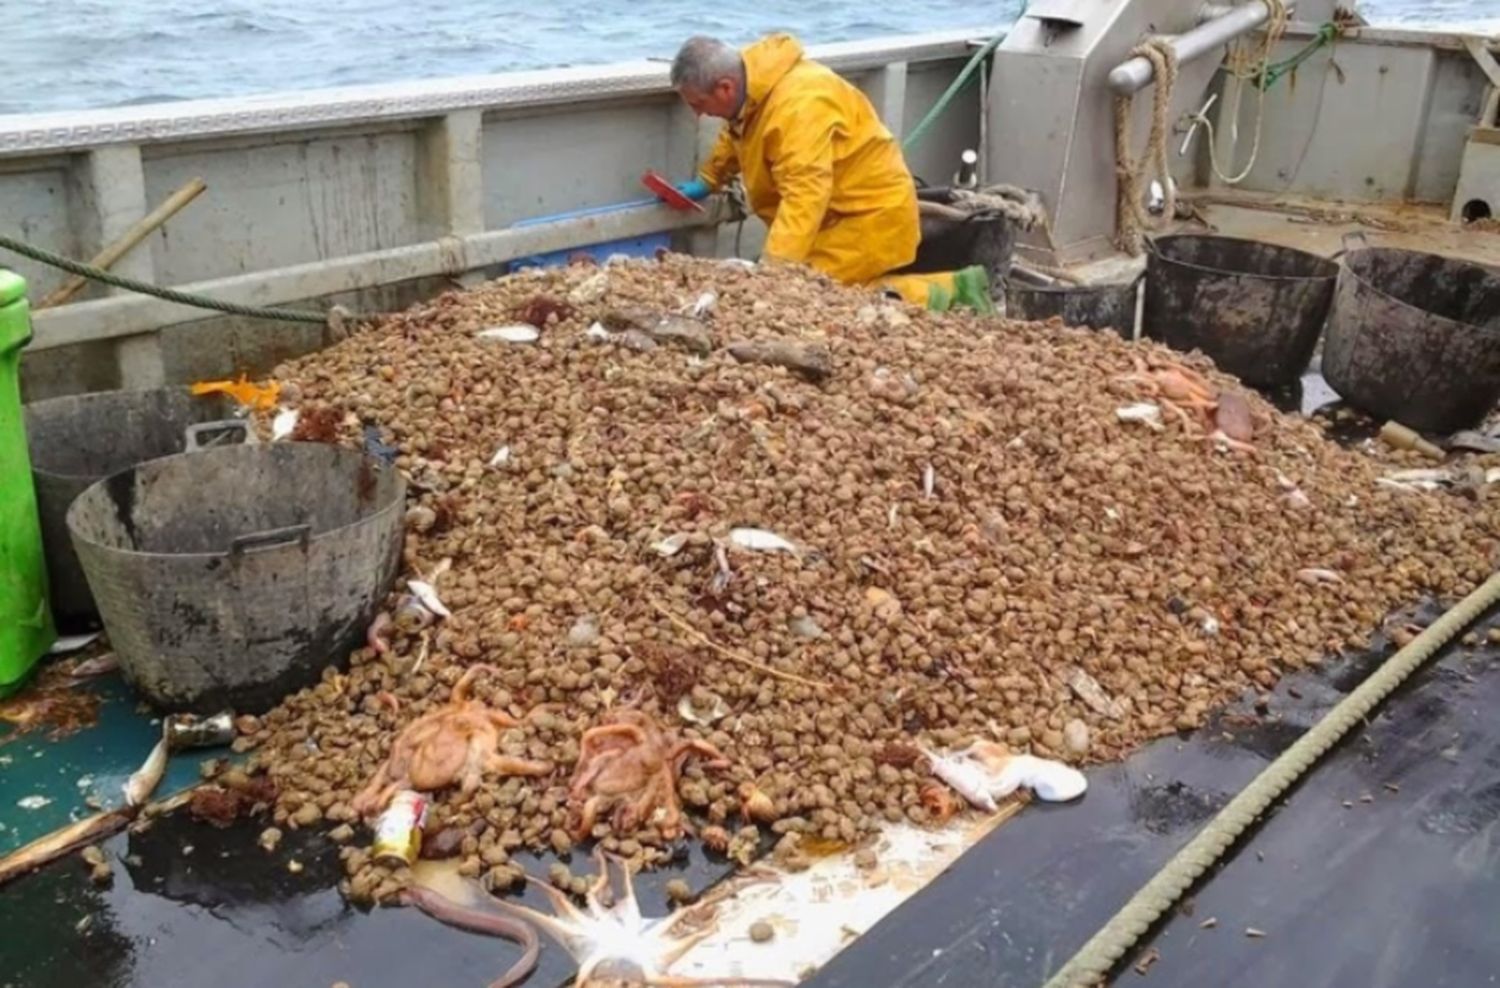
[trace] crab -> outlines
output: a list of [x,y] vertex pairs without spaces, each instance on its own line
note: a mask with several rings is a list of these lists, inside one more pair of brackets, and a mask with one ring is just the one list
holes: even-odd
[[1195,424],[1189,412],[1196,413],[1201,424],[1206,424],[1217,406],[1218,389],[1199,374],[1179,364],[1169,362],[1164,366],[1151,366],[1138,354],[1134,359],[1136,372],[1115,378],[1116,383],[1140,384],[1149,396],[1155,398],[1181,418],[1185,426],[1192,428]]
[[351,805],[356,812],[368,818],[382,811],[403,787],[431,793],[457,784],[464,794],[472,793],[479,786],[485,774],[540,776],[553,772],[552,764],[497,753],[500,731],[521,726],[519,721],[468,696],[474,678],[482,671],[496,672],[493,666],[482,664],[471,666],[454,686],[449,704],[423,716],[409,724],[396,739],[389,756]]
[[1231,391],[1222,391],[1197,372],[1173,361],[1153,367],[1138,355],[1134,357],[1136,372],[1114,378],[1115,383],[1141,385],[1147,394],[1179,418],[1187,432],[1197,438],[1244,452],[1255,453],[1256,449],[1249,441],[1253,435],[1253,421],[1250,406],[1243,396]]
[[569,792],[570,807],[575,817],[574,838],[581,840],[591,832],[601,814],[614,805],[613,825],[616,834],[629,833],[644,824],[654,824],[665,839],[676,839],[683,831],[682,811],[677,792],[677,780],[687,759],[696,756],[707,759],[706,768],[727,769],[730,761],[710,743],[696,739],[683,740],[660,727],[651,716],[640,710],[627,708],[608,714],[604,723],[588,730],[582,735],[578,759]]
[[[579,968],[575,983],[578,988],[601,988],[626,985],[665,988],[693,988],[697,986],[777,986],[793,984],[789,981],[732,977],[700,979],[669,975],[670,968],[698,943],[717,932],[717,924],[711,912],[717,902],[738,890],[728,885],[701,899],[697,904],[664,917],[643,918],[631,881],[631,874],[626,863],[596,850],[598,873],[588,891],[581,909],[564,893],[545,881],[528,879],[542,889],[552,904],[555,916],[503,899],[495,900],[503,908],[539,927],[573,956]],[[618,896],[611,886],[610,866],[612,859],[624,876]],[[695,928],[693,932],[681,932],[684,926]]]

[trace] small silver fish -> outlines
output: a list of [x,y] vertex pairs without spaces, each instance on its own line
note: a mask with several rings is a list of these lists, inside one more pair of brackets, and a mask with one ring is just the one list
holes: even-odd
[[426,628],[436,619],[434,613],[422,604],[414,595],[403,595],[399,600],[393,614],[393,620],[396,627],[407,634]]
[[82,650],[95,641],[100,637],[100,633],[96,632],[89,634],[59,637],[53,644],[49,650],[49,655],[61,655]]
[[69,674],[71,679],[78,680],[96,677],[117,670],[119,666],[119,661],[116,653],[110,652],[83,661],[73,668]]
[[667,537],[652,544],[651,549],[663,557],[670,558],[678,554],[687,543],[690,537],[690,533],[680,532]]
[[1143,424],[1156,431],[1164,430],[1159,406],[1149,402],[1142,402],[1121,407],[1116,409],[1116,419],[1123,423],[1138,423]]
[[489,342],[501,342],[517,344],[527,344],[536,342],[540,337],[541,333],[537,328],[528,324],[515,324],[489,328],[481,330],[474,335],[476,339]]
[[989,791],[989,781],[982,767],[964,751],[945,756],[919,748],[928,760],[934,775],[949,785],[973,805],[988,812],[996,812],[997,806]]
[[731,543],[740,548],[755,551],[774,552],[781,551],[794,553],[798,551],[795,544],[774,532],[757,528],[735,528],[730,531],[729,536]]
[[293,409],[282,409],[274,418],[272,422],[272,441],[278,441],[288,438],[295,430],[299,417],[298,411]]
[[442,602],[432,584],[421,580],[409,580],[407,585],[420,603],[434,614],[445,619],[452,619],[452,613]]
[[1087,790],[1087,781],[1082,773],[1060,762],[1024,754],[1012,756],[990,783],[990,795],[996,798],[1004,798],[1019,788],[1028,788],[1041,799],[1050,802],[1068,802],[1081,796]]
[[1345,582],[1343,576],[1337,572],[1332,570],[1319,568],[1305,568],[1298,571],[1296,575],[1298,580],[1310,585],[1327,584],[1340,584]]
[[155,790],[163,778],[167,767],[169,746],[164,724],[163,737],[154,747],[141,767],[129,777],[123,788],[126,805],[133,808],[143,805]]
[[687,314],[694,318],[700,318],[711,313],[715,310],[718,298],[716,293],[709,291],[701,294],[690,307]]

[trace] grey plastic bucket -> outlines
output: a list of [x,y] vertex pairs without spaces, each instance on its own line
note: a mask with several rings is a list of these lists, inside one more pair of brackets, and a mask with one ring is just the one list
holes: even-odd
[[192,396],[186,387],[149,390],[102,392],[49,399],[26,405],[24,413],[55,616],[61,626],[79,629],[96,623],[99,614],[67,530],[66,515],[74,500],[87,488],[104,477],[152,459],[185,452],[188,427],[232,417],[236,404],[224,395]]
[[150,702],[164,710],[260,712],[290,692],[317,681],[326,665],[341,665],[363,635],[399,570],[404,526],[405,485],[398,472],[359,452],[319,443],[277,443],[212,449],[154,460],[112,475],[86,489],[67,514],[68,527],[126,679]]

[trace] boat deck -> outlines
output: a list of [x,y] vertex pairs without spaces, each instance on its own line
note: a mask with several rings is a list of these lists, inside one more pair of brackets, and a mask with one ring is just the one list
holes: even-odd
[[[1117,982],[1166,985],[1480,985],[1500,982],[1500,942],[1490,935],[1500,884],[1500,721],[1500,649],[1480,632],[1477,645],[1452,645],[1394,696],[1367,726],[1336,749],[1119,969]],[[497,977],[519,954],[514,945],[445,928],[413,910],[353,908],[338,893],[338,847],[319,833],[291,832],[275,856],[255,847],[264,819],[216,830],[178,811],[141,833],[120,833],[102,846],[115,865],[113,885],[96,889],[74,855],[7,886],[0,899],[0,987],[213,985],[224,988],[287,984],[360,988],[408,984],[483,985]],[[1079,947],[1229,799],[1390,653],[1390,645],[1282,681],[1266,709],[1231,707],[1193,735],[1162,739],[1123,763],[1090,769],[1090,791],[1079,804],[1031,806],[986,836],[882,919],[851,920],[850,942],[805,982],[813,987],[1039,985]],[[91,792],[109,804],[154,741],[152,726],[116,676],[86,686],[102,697],[98,724],[61,741],[0,735],[0,854],[82,815]],[[1351,230],[1365,230],[1371,242],[1500,265],[1500,236],[1453,228],[1436,210],[1307,203],[1250,196],[1203,203],[1198,228],[1333,255]],[[646,912],[666,912],[665,883],[680,876],[701,892],[730,873],[729,866],[694,849],[676,867],[639,877]],[[528,986],[567,984],[575,969],[564,951],[547,942]],[[222,750],[178,757],[159,796],[192,783],[201,760],[228,753]],[[523,861],[538,876],[554,859]],[[19,805],[31,795],[48,801],[33,810]]]
[[[1337,748],[1131,958],[1117,980],[1162,985],[1481,985],[1500,977],[1500,941],[1489,935],[1500,882],[1500,725],[1490,713],[1500,705],[1500,650],[1480,632],[1477,645],[1451,645],[1390,700],[1366,727]],[[340,898],[337,847],[316,833],[292,833],[274,858],[253,846],[262,821],[217,830],[177,812],[141,834],[119,834],[104,845],[116,865],[113,886],[95,889],[75,856],[17,881],[0,896],[0,987],[215,985],[219,988],[272,984],[378,986],[407,984],[482,985],[497,977],[517,956],[513,945],[448,929],[409,909],[358,910]],[[1374,650],[1283,680],[1265,710],[1231,707],[1194,735],[1162,739],[1120,764],[1090,770],[1090,791],[1079,804],[1033,805],[980,841],[955,864],[823,966],[806,984],[817,987],[1040,984],[1245,783],[1355,685],[1391,650],[1378,643]],[[705,889],[729,870],[694,853],[680,868],[643,876],[638,883],[647,912],[664,911],[663,884],[675,876]],[[528,986],[566,984],[574,971],[564,952],[549,944]],[[48,763],[71,780],[88,745],[80,740]],[[6,818],[16,817],[13,764],[6,767]],[[42,743],[28,738],[0,748],[14,758]],[[122,763],[140,754],[130,745],[113,760]]]
[[1202,222],[1185,224],[1184,233],[1206,224],[1211,231],[1227,236],[1258,240],[1329,256],[1343,249],[1346,235],[1362,232],[1371,245],[1440,254],[1492,267],[1500,267],[1500,225],[1491,232],[1450,224],[1446,206],[1431,205],[1350,203],[1253,193],[1216,194],[1195,196]]
[[[1457,646],[1413,677],[1369,723],[1334,750],[1128,958],[1116,973],[1116,983],[1164,986],[1476,986],[1500,979],[1500,945],[1490,933],[1500,882],[1500,732],[1492,713],[1500,699],[1500,650]],[[876,984],[895,986],[1040,985],[1245,784],[1360,680],[1389,649],[1370,652],[1281,682],[1264,717],[1248,709],[1230,710],[1190,738],[1163,740],[1119,765],[1094,770],[1081,807],[1033,807],[974,848],[952,869],[821,971],[809,986],[839,988]]]
[[[1477,229],[1449,223],[1446,207],[1435,205],[1369,203],[1342,203],[1326,200],[1260,193],[1216,192],[1191,195],[1194,217],[1180,221],[1172,227],[1172,233],[1207,233],[1274,244],[1330,257],[1359,242],[1345,242],[1351,234],[1363,234],[1369,245],[1437,254],[1500,269],[1500,223]],[[1085,282],[1107,282],[1126,279],[1144,268],[1144,257],[1131,258],[1116,254],[1101,259],[1068,266],[1072,273]],[[1022,248],[1017,258],[1024,261],[1029,248]]]

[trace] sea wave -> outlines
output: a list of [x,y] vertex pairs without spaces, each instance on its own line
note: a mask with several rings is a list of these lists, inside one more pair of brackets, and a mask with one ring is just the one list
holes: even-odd
[[[237,95],[568,65],[599,64],[623,59],[669,56],[686,35],[712,32],[740,42],[770,30],[790,29],[810,44],[971,26],[978,15],[1009,23],[1021,8],[1022,0],[976,8],[971,0],[908,0],[902,5],[835,0],[815,5],[802,0],[731,0],[706,7],[695,0],[596,0],[584,17],[577,7],[535,4],[532,0],[450,0],[417,16],[407,0],[49,0],[47,17],[19,19],[9,27],[9,72],[0,112],[16,113]],[[1370,22],[1500,34],[1500,17],[1490,15],[1495,0],[1372,0],[1359,8]]]

